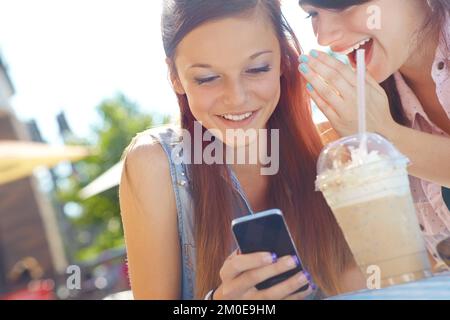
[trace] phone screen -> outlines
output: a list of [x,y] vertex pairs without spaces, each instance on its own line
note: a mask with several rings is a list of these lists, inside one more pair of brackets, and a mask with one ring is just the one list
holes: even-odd
[[[232,228],[235,238],[242,253],[247,254],[257,252],[268,252],[275,253],[279,258],[287,255],[296,256],[301,261],[291,237],[284,219],[280,210],[273,209],[250,216],[237,219],[233,221]],[[268,288],[289,278],[303,270],[301,264],[296,268],[269,279],[257,285],[256,288],[260,290]],[[298,291],[303,291],[307,286]]]

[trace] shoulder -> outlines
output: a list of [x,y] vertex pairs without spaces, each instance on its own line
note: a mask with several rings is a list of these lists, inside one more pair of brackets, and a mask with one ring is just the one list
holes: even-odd
[[156,201],[165,203],[169,207],[173,207],[175,199],[173,190],[169,156],[164,150],[163,146],[164,142],[160,135],[164,135],[165,131],[151,129],[138,134],[126,149],[123,156],[124,163],[120,185],[120,194],[121,200],[128,199],[133,199],[138,202],[141,206]]
[[179,140],[179,129],[172,126],[163,126],[155,128],[149,129],[138,134],[136,136],[124,152],[123,159],[128,170],[138,176],[142,173],[150,173],[154,175],[164,175],[169,172],[169,161],[170,163],[169,155],[164,151],[164,147],[170,147]]
[[330,122],[321,122],[323,123],[316,124],[316,126],[323,144],[327,144],[337,140],[341,137],[339,135],[332,126]]
[[142,172],[142,170],[149,171],[156,173],[161,171],[163,169],[169,169],[168,160],[160,141],[156,139],[146,131],[137,135],[132,141],[125,151],[123,156],[126,168],[130,170],[130,172]]

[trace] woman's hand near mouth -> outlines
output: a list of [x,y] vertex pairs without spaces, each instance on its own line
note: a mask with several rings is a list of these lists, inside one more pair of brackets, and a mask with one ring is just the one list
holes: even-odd
[[[378,133],[389,140],[405,155],[409,158],[411,164],[408,168],[409,174],[419,178],[450,188],[450,138],[436,136],[403,126],[395,122],[391,115],[387,96],[384,89],[367,73],[366,82],[366,118],[368,131]],[[299,70],[308,82],[307,88],[311,97],[327,118],[337,133],[342,136],[352,135],[358,132],[358,116],[356,74],[350,66],[324,53],[313,50],[309,56],[302,55],[299,59],[300,63]]]
[[[356,78],[356,74],[351,67],[325,53],[314,50],[312,50],[309,56],[303,55],[299,57],[300,64],[299,69],[301,73],[308,82],[307,88],[311,97],[318,107],[328,119],[336,131],[342,136],[346,136],[356,134],[358,129],[358,115]],[[366,110],[367,127],[368,131],[386,135],[386,132],[391,131],[396,124],[390,113],[387,95],[381,86],[367,73],[366,82]]]

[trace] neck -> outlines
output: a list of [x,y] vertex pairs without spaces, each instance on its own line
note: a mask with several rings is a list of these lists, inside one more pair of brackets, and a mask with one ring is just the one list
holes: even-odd
[[[244,164],[237,164],[235,160],[231,166],[248,200],[253,211],[256,212],[262,211],[269,208],[268,192],[269,182],[268,176],[264,176],[261,171],[263,167],[258,156],[256,161],[248,161]],[[242,151],[245,151],[247,155],[251,152],[255,152],[255,145],[251,145],[240,148],[234,148],[235,153]]]
[[[236,175],[240,179],[248,179],[252,177],[255,178],[261,174],[261,170],[262,166],[260,159],[260,154],[265,155],[267,151],[267,146],[259,143],[258,138],[257,140],[248,145],[233,148],[234,158],[231,166]],[[237,161],[239,160],[242,162],[238,156],[239,154],[245,155],[245,160],[242,164]],[[227,147],[228,150],[231,147]]]

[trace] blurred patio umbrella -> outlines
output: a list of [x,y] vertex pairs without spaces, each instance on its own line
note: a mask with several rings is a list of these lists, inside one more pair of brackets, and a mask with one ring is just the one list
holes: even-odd
[[31,175],[34,169],[41,166],[48,167],[52,167],[63,161],[77,161],[89,155],[89,151],[85,147],[75,146],[51,146],[46,144],[24,141],[18,141],[0,140],[0,184],[4,184]]
[[87,186],[81,190],[79,194],[82,199],[86,199],[105,191],[110,189],[118,185],[120,181],[123,165],[123,161],[121,161],[109,169],[92,182]]

